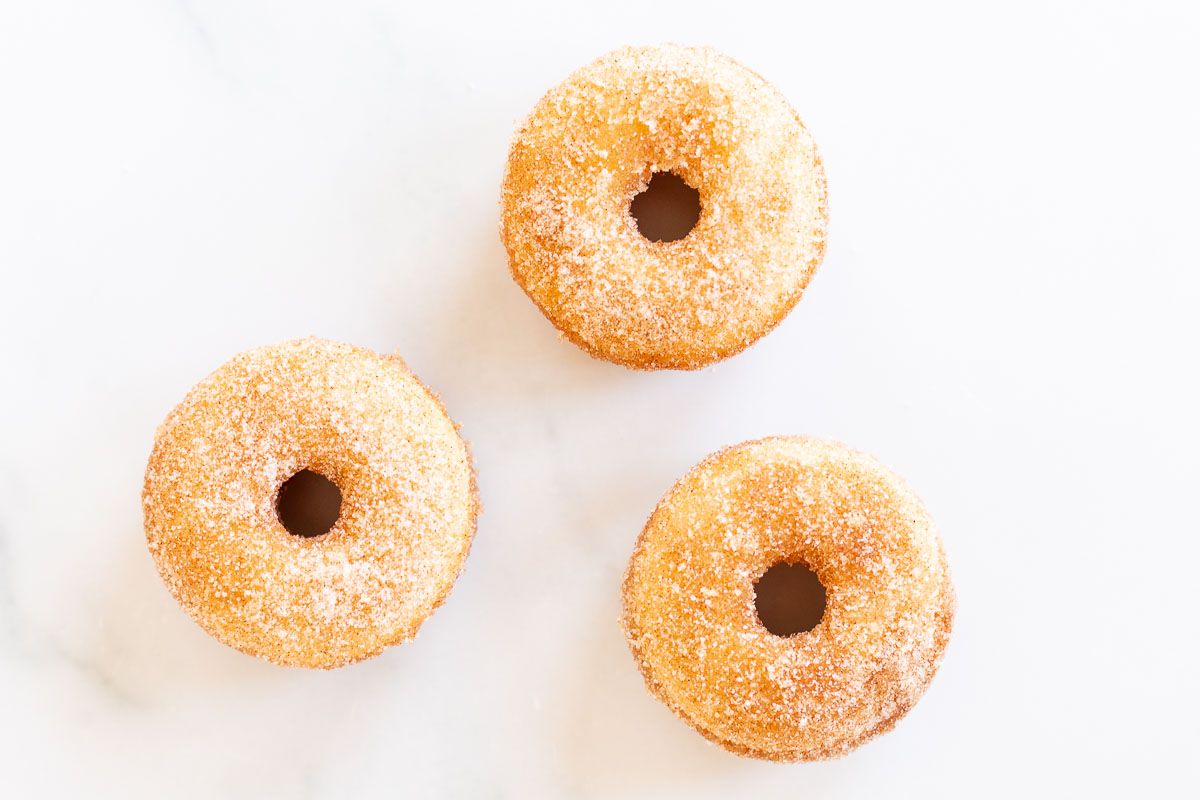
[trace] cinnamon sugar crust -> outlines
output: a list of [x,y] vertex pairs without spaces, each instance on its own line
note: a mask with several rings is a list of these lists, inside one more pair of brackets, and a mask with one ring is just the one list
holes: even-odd
[[[807,761],[838,757],[891,728],[923,695],[938,668],[952,629],[955,598],[941,541],[923,505],[900,478],[872,458],[839,444],[801,437],[777,437],[737,445],[708,457],[679,481],[656,507],[637,543],[623,583],[623,622],[628,642],[651,693],[705,737],[740,755],[779,761]],[[825,614],[816,629],[786,637],[773,636],[759,623],[754,606],[754,581],[775,563],[802,561],[814,570],[827,591]]]
[[[253,350],[236,356],[198,384],[160,425],[146,471],[143,504],[147,541],[162,578],[183,609],[215,638],[238,650],[283,665],[332,668],[373,656],[389,646],[408,640],[445,597],[460,571],[474,535],[479,507],[474,472],[467,447],[438,399],[398,359],[348,345],[311,338]],[[340,516],[330,531],[312,539],[290,534],[276,516],[275,501],[281,484],[301,469],[312,469],[333,481],[343,494]]]
[[[813,139],[785,98],[762,78],[713,49],[667,46],[620,48],[577,71],[543,97],[514,136],[502,189],[502,236],[513,278],[563,335],[595,357],[640,369],[697,369],[742,351],[777,325],[798,301],[824,254],[828,213],[825,173]],[[700,193],[701,215],[694,229],[684,238],[664,243],[643,238],[628,209],[655,172],[672,172]]]

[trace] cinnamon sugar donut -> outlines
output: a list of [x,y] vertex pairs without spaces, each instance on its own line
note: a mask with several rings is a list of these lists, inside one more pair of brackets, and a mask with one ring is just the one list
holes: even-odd
[[[941,541],[926,510],[902,480],[871,457],[834,443],[799,437],[777,437],[742,444],[711,455],[678,482],[655,509],[637,543],[623,585],[624,625],[629,643],[650,691],[700,733],[734,753],[778,761],[804,761],[836,757],[891,728],[922,696],[937,669],[951,631],[955,602]],[[760,623],[755,606],[755,584],[771,566],[782,563],[804,563],[814,571],[827,592],[824,613],[814,629],[786,637],[773,635]]]
[[[757,341],[783,319],[799,299],[824,254],[827,218],[826,185],[822,164],[811,136],[785,98],[762,78],[712,49],[671,46],[622,48],[578,70],[541,99],[514,138],[502,187],[502,235],[513,277],[542,312],[567,338],[594,356],[635,368],[695,369],[737,353]],[[673,173],[699,193],[700,215],[691,232],[676,241],[652,241],[641,234],[630,210],[633,200],[660,173]]]
[[[192,389],[158,429],[145,477],[143,503],[147,541],[163,580],[183,608],[210,634],[231,647],[282,665],[333,668],[376,655],[386,647],[410,639],[447,594],[460,571],[475,530],[478,507],[473,470],[467,447],[441,404],[397,357],[382,356],[361,348],[312,338],[258,349],[238,355]],[[329,532],[310,538],[288,532],[276,512],[280,486],[301,471],[318,472],[341,491],[340,513]]]

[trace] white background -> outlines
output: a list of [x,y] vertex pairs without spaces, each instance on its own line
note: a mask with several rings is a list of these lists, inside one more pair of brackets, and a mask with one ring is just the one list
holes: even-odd
[[[1197,302],[1200,298],[1200,19],[1194,3],[807,4],[546,3],[540,6],[358,3],[4,0],[0,17],[0,793],[8,797],[748,797],[1195,796],[1198,774],[1198,486]],[[475,449],[485,510],[463,578],[415,642],[332,674],[281,669],[223,648],[185,617],[160,583],[144,545],[138,493],[155,426],[191,385],[238,350],[312,333],[399,353],[443,398]],[[737,758],[707,744],[646,694],[618,627],[620,575],[643,521],[662,492],[701,456],[724,445],[777,432],[831,436],[878,455],[908,478],[941,525],[961,606],[945,664],[922,703],[892,732],[838,762],[781,766]],[[713,44],[777,84],[813,130],[827,165],[833,213],[828,257],[794,314],[754,349],[701,373],[637,373],[592,360],[559,338],[509,279],[497,233],[499,183],[512,129],[545,90],[588,60],[624,43]]]

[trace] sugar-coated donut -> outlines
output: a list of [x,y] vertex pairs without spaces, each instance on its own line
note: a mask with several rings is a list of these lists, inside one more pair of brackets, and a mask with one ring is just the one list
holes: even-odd
[[[637,543],[623,584],[624,626],[629,643],[649,689],[687,723],[714,742],[738,754],[779,761],[815,760],[839,756],[891,727],[917,702],[934,676],[951,632],[955,600],[940,539],[922,503],[899,478],[871,457],[835,443],[799,437],[779,437],[741,444],[708,457],[678,482],[655,509]],[[769,633],[756,616],[755,583],[766,570],[779,563],[804,563],[814,571],[827,592],[824,615],[814,629],[783,638]]]
[[[196,386],[159,427],[146,472],[143,499],[146,536],[160,574],[179,603],[207,632],[231,647],[282,665],[333,668],[375,655],[386,647],[410,639],[447,594],[460,571],[475,532],[478,507],[473,468],[467,447],[439,401],[398,359],[353,346],[311,338],[258,349],[238,355]],[[276,513],[276,498],[284,481],[305,469],[324,475],[342,491],[340,513],[330,532],[310,539],[287,532]]]
[[[514,136],[502,189],[502,235],[513,277],[547,318],[571,341],[596,357],[636,368],[696,369],[734,354],[754,343],[781,321],[797,302],[824,254],[827,220],[826,184],[822,164],[811,136],[785,98],[762,78],[712,49],[671,46],[621,48],[580,69],[543,97]],[[700,193],[700,218],[689,234],[675,241],[652,241],[641,235],[630,211],[631,202],[661,171],[674,174]]]

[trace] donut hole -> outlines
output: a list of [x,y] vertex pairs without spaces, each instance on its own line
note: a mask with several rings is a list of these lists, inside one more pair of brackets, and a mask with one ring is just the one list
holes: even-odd
[[639,231],[646,239],[657,242],[672,242],[686,237],[696,225],[701,213],[700,193],[672,172],[654,172],[645,190],[636,195],[631,202],[630,211]]
[[824,615],[826,604],[826,592],[817,575],[803,562],[794,563],[780,562],[769,568],[755,583],[755,607],[759,622],[774,636],[786,637],[809,631],[818,626]]
[[276,500],[276,512],[281,523],[288,532],[294,535],[307,538],[323,535],[333,527],[340,515],[342,496],[340,489],[331,480],[315,471],[305,469],[296,473],[281,485]]

